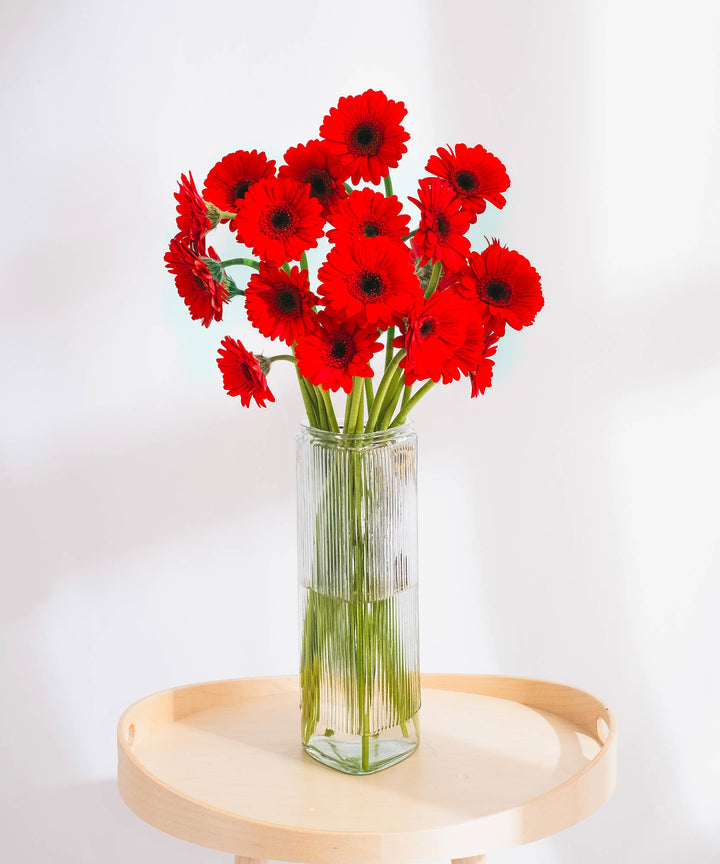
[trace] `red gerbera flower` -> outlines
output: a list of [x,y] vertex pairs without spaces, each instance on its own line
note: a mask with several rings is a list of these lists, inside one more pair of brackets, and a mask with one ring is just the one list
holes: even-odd
[[180,234],[171,240],[169,250],[164,257],[167,269],[174,274],[177,290],[189,309],[192,319],[201,319],[204,326],[209,327],[211,320],[222,320],[222,305],[229,301],[229,293],[224,285],[216,281],[201,257],[211,258],[220,261],[212,246],[206,251],[202,237],[198,251],[190,247]]
[[323,218],[327,219],[331,208],[340,200],[348,196],[344,183],[350,173],[344,168],[339,157],[331,152],[327,142],[313,139],[305,145],[301,144],[288,150],[284,156],[286,165],[281,165],[278,171],[278,177],[290,177],[299,182],[310,184],[310,196],[317,199],[322,207]]
[[[465,313],[466,329],[463,341],[444,363],[442,367],[442,380],[444,384],[457,380],[462,376],[476,375],[485,362],[488,355],[488,348],[493,333],[487,330],[484,317],[476,305],[461,297],[462,301],[465,305]],[[490,366],[490,374],[492,367],[492,360]],[[490,353],[494,353],[494,346]],[[457,295],[453,288],[452,293]]]
[[431,156],[426,166],[428,172],[449,182],[464,208],[474,215],[485,211],[487,200],[500,209],[505,205],[506,199],[501,193],[509,189],[510,181],[503,163],[479,144],[471,148],[463,144],[457,144],[455,148],[439,148],[436,155]]
[[537,314],[544,305],[540,276],[524,256],[500,244],[498,240],[494,239],[482,253],[473,252],[461,275],[459,290],[469,299],[479,304],[494,326],[504,322],[516,330],[533,323]]
[[190,171],[187,176],[183,174],[179,183],[179,191],[173,194],[177,201],[177,225],[179,229],[179,235],[186,243],[198,246],[207,231],[213,227],[207,212],[207,207],[196,187]]
[[383,329],[408,312],[411,307],[422,298],[418,281],[406,247],[385,238],[369,239],[355,236],[348,245],[333,247],[318,272],[318,280],[322,283],[319,291],[329,308],[350,317],[359,317],[361,324],[368,323]]
[[419,184],[418,199],[410,198],[421,210],[420,226],[414,237],[421,254],[421,264],[431,261],[441,261],[445,269],[456,271],[465,264],[465,260],[470,252],[470,242],[465,235],[471,223],[472,214],[464,210],[449,184],[436,178],[423,178]]
[[371,238],[382,236],[401,242],[408,233],[409,216],[402,213],[402,206],[396,195],[388,196],[367,188],[352,192],[345,200],[339,202],[327,219],[335,227],[326,234],[332,243],[338,243],[343,236],[357,236]]
[[378,184],[391,168],[397,167],[400,159],[407,150],[405,143],[410,137],[400,123],[407,112],[404,103],[391,100],[381,91],[366,90],[362,95],[341,97],[336,108],[331,108],[320,129],[320,134],[328,143],[332,151],[342,159],[352,177],[353,185],[361,180]]
[[312,307],[319,302],[317,297],[310,292],[307,272],[294,266],[289,274],[282,270],[262,262],[259,271],[251,276],[245,294],[246,309],[250,322],[265,336],[271,339],[279,338],[290,345],[314,326]]
[[452,289],[434,294],[410,314],[404,334],[397,338],[394,343],[396,347],[405,347],[407,354],[399,363],[405,371],[405,380],[408,385],[418,380],[432,379],[437,382],[442,377],[447,363],[465,344],[467,332],[468,311],[468,303]]
[[242,343],[229,337],[223,338],[217,361],[218,366],[222,373],[224,388],[230,396],[240,396],[241,404],[248,408],[252,397],[260,407],[265,407],[266,401],[275,402],[274,396],[270,390],[264,373],[257,357],[245,349]]
[[295,349],[298,372],[313,384],[334,392],[341,388],[349,395],[353,386],[353,377],[372,377],[373,373],[370,363],[372,356],[384,348],[377,340],[378,333],[375,327],[359,327],[351,322],[338,320],[326,312],[318,314],[316,329],[298,340]]
[[264,152],[239,150],[223,157],[210,171],[204,183],[203,197],[222,211],[236,212],[250,187],[261,179],[275,175],[275,160],[268,160]]
[[479,395],[484,393],[491,386],[493,373],[494,362],[492,358],[496,350],[496,346],[494,345],[486,349],[485,353],[480,363],[476,369],[468,374],[471,384],[471,398],[475,398]]
[[323,235],[324,222],[321,215],[321,206],[317,200],[310,197],[308,187],[290,178],[266,178],[252,185],[246,194],[234,224],[239,240],[253,250],[254,254],[269,263],[279,265],[286,261],[299,260],[303,252],[317,245],[318,238]]

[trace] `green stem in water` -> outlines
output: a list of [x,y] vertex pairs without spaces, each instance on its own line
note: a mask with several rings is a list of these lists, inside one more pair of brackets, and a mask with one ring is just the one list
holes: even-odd
[[242,258],[236,258],[219,262],[223,268],[235,265],[242,265],[250,267],[259,271],[260,262],[254,259]]
[[434,292],[438,284],[442,271],[442,265],[440,261],[435,261],[427,289],[425,293],[425,298],[428,299]]
[[405,422],[407,416],[412,409],[429,390],[437,383],[429,380],[410,398],[405,406],[401,410],[395,419],[391,424],[391,428],[401,425]]

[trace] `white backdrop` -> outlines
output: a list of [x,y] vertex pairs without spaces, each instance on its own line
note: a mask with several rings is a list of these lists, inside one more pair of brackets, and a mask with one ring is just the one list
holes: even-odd
[[192,169],[199,183],[220,155],[239,148],[266,148],[272,157],[311,137],[337,97],[375,87],[406,103],[412,140],[395,188],[405,197],[438,144],[481,143],[505,161],[512,181],[507,208],[481,219],[474,236],[496,234],[529,257],[542,275],[547,304],[535,326],[504,344],[492,391],[471,403],[466,384],[435,391],[415,413],[421,448],[421,638],[423,669],[526,675],[568,682],[597,693],[618,712],[621,740],[619,788],[610,803],[591,819],[557,837],[492,857],[504,863],[720,862],[718,639],[719,297],[720,8],[714,2],[393,2],[338,3],[92,2],[2,4],[0,33],[2,338],[2,629],[0,737],[0,852],[13,862],[220,862],[226,857],[161,835],[128,813],[115,793],[114,725],[121,711],[136,698],[161,688],[207,679],[293,672],[297,663],[294,521],[294,434],[302,409],[289,366],[272,373],[276,405],[247,411],[223,393],[215,363],[217,345],[226,332],[243,337],[239,305],[207,331],[188,317],[161,260],[174,227],[173,191],[180,172]]

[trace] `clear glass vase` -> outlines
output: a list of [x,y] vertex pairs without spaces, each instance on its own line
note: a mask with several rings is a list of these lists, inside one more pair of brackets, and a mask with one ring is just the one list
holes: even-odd
[[408,425],[367,434],[344,435],[302,426],[297,441],[299,586],[300,590],[300,662],[302,739],[305,750],[318,761],[349,774],[368,774],[390,766],[409,756],[418,747],[420,694],[418,645],[416,435]]

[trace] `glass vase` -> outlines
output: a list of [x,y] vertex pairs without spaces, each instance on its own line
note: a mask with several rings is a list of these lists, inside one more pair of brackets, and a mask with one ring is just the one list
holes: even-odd
[[389,767],[410,755],[418,747],[420,695],[418,631],[416,437],[409,424],[397,428],[365,434],[344,435],[303,426],[297,438],[298,548],[300,604],[300,666],[302,742],[307,753],[324,764],[349,774],[368,774]]

